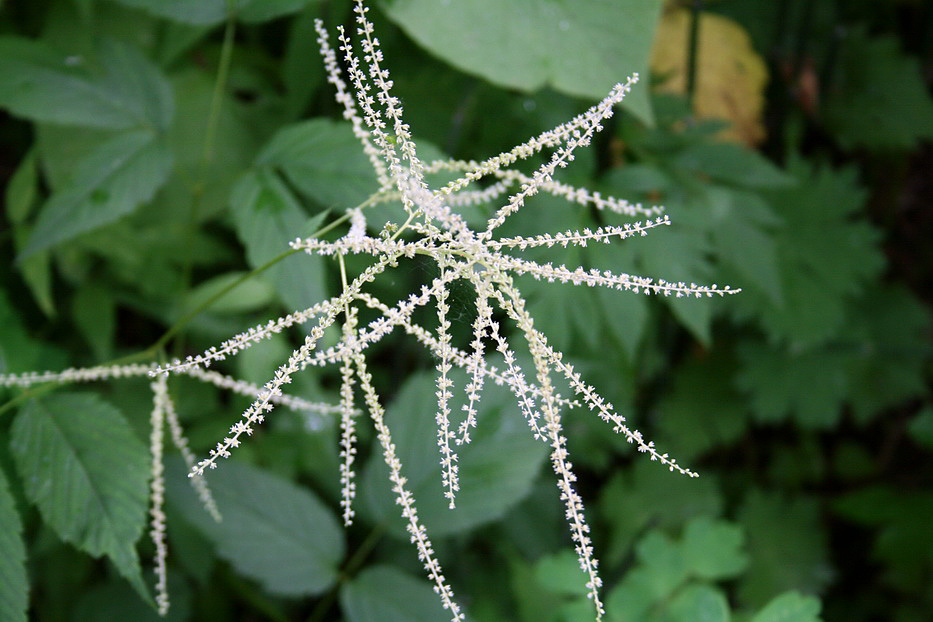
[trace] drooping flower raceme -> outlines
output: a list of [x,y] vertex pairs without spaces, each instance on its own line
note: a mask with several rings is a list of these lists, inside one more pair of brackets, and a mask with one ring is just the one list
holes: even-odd
[[[559,182],[554,175],[573,161],[577,149],[586,147],[638,80],[637,74],[613,88],[603,100],[569,121],[483,161],[421,161],[389,75],[364,0],[354,0],[358,53],[350,35],[338,27],[339,48],[335,51],[320,20],[315,23],[329,83],[378,180],[379,188],[362,206],[350,207],[337,220],[350,223],[345,234],[332,242],[313,237],[291,241],[292,249],[336,259],[343,287],[338,295],[248,330],[200,354],[163,365],[108,366],[33,374],[0,376],[0,386],[27,386],[41,382],[80,382],[148,374],[153,375],[151,533],[156,546],[157,601],[161,612],[167,611],[162,470],[164,423],[188,464],[197,493],[216,520],[221,518],[201,475],[229,456],[280,403],[313,417],[340,416],[340,472],[342,518],[348,526],[354,519],[357,407],[367,410],[389,469],[390,483],[421,562],[453,621],[466,619],[443,572],[410,490],[366,358],[368,349],[399,328],[436,356],[437,441],[442,493],[453,509],[460,486],[458,450],[471,442],[486,382],[508,386],[533,438],[547,444],[572,538],[598,620],[603,616],[598,567],[563,430],[563,413],[570,408],[586,407],[650,458],[683,475],[696,476],[627,425],[626,420],[538,330],[514,277],[523,275],[577,286],[604,287],[637,293],[682,297],[725,296],[739,290],[536,261],[520,255],[524,250],[615,243],[672,224],[660,207],[646,207]],[[169,373],[180,373],[253,398],[252,402],[208,456],[196,463],[181,432],[166,382]],[[538,193],[547,193],[588,209],[607,211],[636,219],[626,224],[525,236],[499,236],[502,225]],[[311,324],[302,343],[260,388],[207,369],[273,335],[300,324]],[[382,275],[415,258],[428,258],[438,266],[438,276],[393,304],[379,299],[369,286]],[[341,381],[338,405],[312,403],[285,393],[294,376],[309,367],[338,367]],[[452,343],[449,292],[459,282],[474,292],[475,315],[471,340],[465,349]],[[393,203],[399,206],[397,221],[375,231],[367,224],[367,209],[385,209]],[[462,413],[450,412],[455,388],[450,373],[455,366],[467,371]],[[474,205],[489,206],[489,218],[480,229],[473,229],[459,210]],[[517,161],[551,153],[531,175],[510,167]],[[372,258],[360,274],[348,275],[344,259],[350,254]],[[433,305],[437,322],[433,329],[415,322],[415,313]],[[326,330],[340,324],[342,337],[336,345],[320,347]],[[426,177],[441,172],[459,177],[433,190]],[[489,364],[486,354],[494,349],[505,361],[501,369]],[[363,326],[358,318],[363,309],[378,316]],[[531,365],[525,368],[518,362],[530,354]]]
[[[604,613],[598,590],[601,584],[581,498],[576,491],[561,418],[566,407],[584,405],[639,449],[675,472],[696,476],[625,424],[625,418],[587,382],[537,328],[515,281],[515,275],[530,275],[537,279],[665,296],[721,296],[739,291],[724,287],[669,282],[642,276],[538,262],[512,253],[532,248],[607,243],[645,234],[671,222],[660,208],[635,205],[554,180],[555,171],[571,163],[578,148],[586,147],[637,81],[637,75],[616,86],[603,100],[572,120],[485,161],[421,161],[385,64],[382,52],[363,0],[357,0],[354,9],[361,56],[345,30],[337,28],[345,74],[320,20],[316,25],[329,82],[336,88],[336,98],[373,167],[381,187],[364,208],[393,200],[400,204],[403,223],[371,232],[363,208],[348,208],[349,231],[334,242],[315,238],[293,240],[291,247],[312,254],[336,258],[341,270],[343,291],[329,300],[256,328],[202,354],[158,368],[157,373],[190,372],[230,356],[291,324],[314,322],[306,338],[278,370],[216,448],[193,468],[192,475],[199,475],[229,455],[273,409],[293,375],[310,366],[340,366],[342,383],[340,392],[343,519],[348,525],[353,519],[355,435],[354,405],[357,386],[377,433],[390,474],[391,484],[422,563],[453,620],[465,619],[445,579],[406,482],[384,414],[384,407],[372,384],[365,351],[398,327],[414,337],[437,357],[437,437],[444,495],[454,509],[459,485],[458,447],[470,443],[485,380],[508,385],[534,437],[550,445],[550,459],[597,619]],[[629,224],[522,237],[498,237],[498,229],[535,194],[544,192],[586,207],[643,219]],[[403,300],[387,305],[366,289],[380,275],[415,257],[430,258],[438,267],[438,276]],[[468,351],[451,344],[448,295],[455,282],[466,282],[475,294],[476,316]],[[455,365],[467,370],[466,401],[459,423],[448,405],[455,389],[448,374]],[[475,231],[457,209],[478,204],[494,206],[484,228]],[[547,151],[551,157],[530,176],[509,167],[518,161]],[[347,277],[344,260],[347,255],[370,256],[373,262],[353,279]],[[343,339],[331,348],[318,348],[325,329],[339,322],[343,327]],[[434,305],[438,322],[433,330],[416,323],[413,316],[419,308]],[[441,171],[455,172],[461,177],[434,190],[425,176]],[[490,346],[504,356],[505,369],[489,366],[484,355]],[[358,326],[358,308],[376,309],[380,316],[365,326]],[[531,377],[517,362],[515,343],[532,359]],[[570,398],[560,395],[554,381],[558,380],[574,392]],[[493,318],[496,309],[510,320],[508,329]],[[494,180],[484,189],[472,183],[485,178]]]

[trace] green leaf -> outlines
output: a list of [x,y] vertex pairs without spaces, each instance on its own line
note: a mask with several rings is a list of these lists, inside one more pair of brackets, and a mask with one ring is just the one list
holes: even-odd
[[530,92],[548,86],[567,94],[591,98],[603,98],[615,83],[623,82],[628,74],[641,73],[642,81],[625,100],[624,105],[643,120],[651,120],[647,82],[650,50],[662,3],[657,0],[619,0],[612,2],[597,0],[578,0],[570,4],[556,0],[527,0],[504,2],[493,0],[462,0],[446,3],[429,0],[393,0],[385,5],[389,17],[412,38],[431,53],[457,68],[502,86]]
[[812,596],[805,596],[793,591],[779,595],[772,600],[758,613],[752,618],[750,622],[821,622],[819,614],[821,608],[819,600]]
[[660,527],[678,527],[694,517],[702,515],[716,516],[721,514],[723,503],[715,477],[705,475],[697,480],[672,473],[652,461],[643,460],[635,462],[631,469],[616,476],[604,486],[599,506],[601,515],[611,528],[609,548],[604,556],[607,564],[615,563],[629,555],[635,538],[649,525],[656,525]]
[[918,443],[929,449],[933,449],[933,407],[928,406],[921,411],[913,418],[908,427],[908,431],[911,437]]
[[656,601],[665,599],[676,590],[688,576],[688,570],[685,557],[680,547],[660,530],[652,530],[636,546],[636,554],[643,568],[647,573],[647,586]]
[[171,89],[161,73],[135,47],[105,39],[97,53],[104,72],[92,72],[84,69],[85,60],[79,56],[66,57],[41,42],[17,37],[1,37],[0,42],[0,105],[14,114],[34,121],[115,129],[142,127],[165,129],[171,120],[173,109]]
[[110,291],[99,283],[93,282],[84,284],[81,288],[76,291],[72,303],[74,322],[93,351],[96,360],[106,360],[112,357],[116,323],[116,309],[114,300]]
[[819,593],[832,579],[832,571],[828,561],[827,545],[817,502],[801,495],[787,501],[777,494],[753,490],[746,498],[739,511],[738,520],[745,527],[750,564],[739,583],[739,595],[744,604],[761,605],[775,593],[790,589],[798,589],[811,593]]
[[[417,501],[418,513],[431,536],[437,537],[461,532],[498,518],[529,493],[547,451],[546,444],[534,439],[515,402],[515,398],[507,388],[487,382],[478,409],[478,425],[470,444],[459,447],[460,490],[457,494],[455,509],[450,510],[441,483],[440,453],[437,449],[435,416],[437,404],[434,374],[423,373],[409,377],[388,409],[385,419],[391,431],[409,490]],[[394,534],[408,539],[390,484],[380,446],[376,445],[371,459],[362,477],[360,499],[378,520],[391,520]],[[452,413],[461,413],[466,374],[457,370],[449,375],[455,380],[450,408]]]
[[[246,248],[248,261],[255,269],[290,249],[287,244],[303,233],[309,234],[319,227],[324,213],[310,220],[288,187],[275,172],[266,168],[246,172],[234,188],[231,203],[237,234]],[[287,307],[293,309],[304,309],[326,298],[324,279],[324,261],[321,257],[303,253],[285,258],[262,275],[271,282]]]
[[[220,314],[237,314],[266,308],[273,300],[272,288],[264,281],[256,277],[252,277],[245,280],[236,287],[216,299],[209,307],[210,312]],[[228,272],[211,278],[201,283],[191,291],[186,301],[186,309],[190,311],[199,307],[245,275],[241,272]]]
[[375,174],[359,142],[353,135],[350,124],[343,122],[339,123],[319,118],[286,126],[277,132],[261,152],[256,161],[257,166],[267,165],[278,168],[295,188],[324,207],[348,208],[360,204],[378,189]]
[[166,474],[168,499],[217,546],[219,556],[227,560],[241,573],[260,582],[269,592],[285,596],[320,595],[336,582],[345,547],[343,533],[333,513],[310,491],[262,469],[232,461],[225,462],[205,477],[223,518],[220,523],[215,523],[203,508],[188,483],[184,468],[177,460],[167,463]]
[[[30,290],[36,303],[46,316],[53,317],[57,314],[52,292],[52,276],[50,254],[47,250],[35,254],[20,262],[19,267],[20,274]],[[20,250],[27,244],[30,236],[31,226],[14,226],[13,233],[15,247]]]
[[716,447],[735,442],[747,428],[748,421],[746,400],[733,386],[735,363],[723,354],[721,349],[716,349],[708,355],[692,357],[674,371],[673,386],[666,391],[659,404],[657,422],[659,427],[658,444],[682,461],[687,461]]
[[38,179],[35,151],[31,149],[20,162],[8,183],[5,192],[5,203],[7,216],[11,224],[19,224],[27,217],[37,199]]
[[590,592],[586,586],[587,578],[580,568],[580,563],[577,555],[572,549],[563,549],[557,553],[540,558],[536,563],[534,571],[537,581],[553,593],[571,596],[585,596]]
[[231,9],[239,20],[250,23],[266,21],[298,11],[312,0],[235,0],[231,3],[227,0],[199,0],[195,2],[188,0],[114,0],[122,5],[142,9],[156,16],[187,24],[200,25],[215,25],[224,21]]
[[734,578],[746,567],[748,560],[743,550],[744,535],[740,527],[726,521],[716,520],[703,516],[692,520],[687,526],[683,536],[682,549],[690,573],[702,579],[715,580]]
[[865,202],[865,190],[859,186],[855,168],[834,170],[825,166],[815,167],[799,159],[792,159],[787,170],[799,180],[797,186],[767,192],[773,211],[784,220],[785,226],[775,232],[782,298],[779,304],[753,291],[731,298],[729,307],[737,314],[755,320],[775,339],[784,339],[801,346],[820,344],[838,334],[844,324],[848,309],[848,298],[861,292],[869,280],[875,278],[883,266],[883,258],[878,249],[878,232],[866,222],[857,217]]
[[393,567],[377,565],[368,567],[350,581],[343,584],[340,591],[340,601],[343,612],[349,622],[409,622],[414,620],[428,622],[435,621],[439,622],[449,620],[451,615],[444,610],[440,601],[430,585],[426,581],[415,578]]
[[788,351],[764,342],[753,342],[738,347],[742,366],[735,379],[736,387],[748,393],[755,418],[763,422],[779,422],[792,415],[805,429],[826,429],[835,425],[841,415],[841,408],[850,388],[847,366],[849,359],[848,353],[824,349],[806,352]]
[[147,130],[133,130],[116,135],[78,162],[70,183],[54,194],[42,207],[30,240],[19,256],[20,260],[85,232],[113,222],[132,211],[151,198],[168,176],[172,162],[171,155],[163,143]]
[[903,54],[896,39],[890,35],[872,38],[862,33],[848,35],[843,46],[836,82],[825,105],[825,118],[841,144],[846,148],[865,147],[872,149],[912,149],[920,140],[933,138],[933,100],[928,91],[918,59]]
[[29,587],[26,569],[26,551],[22,535],[22,522],[19,515],[3,469],[0,467],[0,619],[10,622],[26,622],[26,615],[29,597]]
[[766,188],[792,185],[795,181],[758,152],[733,143],[704,141],[691,143],[678,153],[671,163],[674,167],[698,174],[710,180],[724,182],[731,185],[750,188]]
[[39,509],[44,521],[64,540],[94,556],[107,555],[140,594],[148,599],[135,547],[146,521],[148,469],[148,451],[136,437],[124,417],[116,408],[94,395],[75,393],[59,393],[47,398],[30,400],[13,421],[11,436],[11,449],[26,495]]
[[711,586],[705,585],[689,585],[677,594],[667,607],[663,618],[664,622],[730,622],[730,612],[728,602],[721,591]]

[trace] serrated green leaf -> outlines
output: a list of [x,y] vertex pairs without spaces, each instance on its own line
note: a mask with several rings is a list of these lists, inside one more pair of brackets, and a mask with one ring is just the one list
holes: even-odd
[[[247,259],[252,267],[259,267],[289,249],[288,244],[303,233],[310,234],[322,222],[322,213],[311,221],[290,190],[274,171],[263,168],[247,172],[235,186],[231,198],[231,205],[237,232],[247,251]],[[305,309],[327,297],[324,282],[324,261],[321,257],[302,253],[284,259],[264,273],[263,277],[273,283],[282,301],[290,309]]]
[[674,372],[673,387],[665,393],[658,405],[658,443],[682,462],[686,461],[715,447],[732,443],[744,432],[748,424],[748,410],[745,398],[731,385],[736,365],[729,357],[723,356],[720,349],[707,356],[690,358]]
[[744,290],[756,289],[764,293],[773,304],[782,305],[783,295],[775,235],[780,221],[765,202],[756,194],[713,186],[705,186],[703,190],[704,206],[708,211],[707,222],[713,245],[721,263],[734,270],[741,280],[733,285]]
[[171,155],[164,143],[148,130],[134,130],[116,135],[78,162],[70,183],[52,196],[42,207],[28,244],[19,256],[19,260],[88,231],[112,222],[129,213],[148,200],[164,182],[171,168]]
[[905,288],[897,286],[873,287],[863,298],[852,305],[852,318],[839,347],[850,354],[850,387],[848,402],[858,421],[867,421],[885,409],[925,393],[924,366],[929,356],[928,338],[931,322],[930,310]]
[[[461,532],[499,517],[528,494],[547,452],[545,443],[534,441],[509,389],[487,382],[478,409],[478,425],[470,444],[459,447],[460,488],[454,510],[448,509],[441,482],[440,455],[436,448],[436,388],[433,374],[417,374],[409,378],[387,410],[385,421],[392,432],[408,487],[417,501],[418,513],[432,537]],[[383,461],[381,449],[377,445],[362,477],[360,498],[377,520],[391,521],[394,534],[408,539],[388,480],[388,469]],[[466,375],[457,370],[449,375],[455,380],[450,408],[452,413],[461,413]]]
[[610,544],[604,560],[610,564],[621,559],[629,554],[634,540],[649,524],[664,527],[676,527],[699,515],[718,516],[722,510],[723,503],[715,477],[705,475],[697,480],[672,473],[655,463],[645,460],[636,462],[630,470],[615,477],[604,486],[599,506],[602,517],[611,527]]
[[755,418],[764,422],[778,422],[792,415],[804,428],[826,429],[835,425],[841,415],[841,407],[848,393],[850,385],[847,367],[849,360],[848,353],[829,350],[820,350],[805,352],[789,352],[765,343],[756,342],[741,345],[738,350],[742,366],[735,379],[736,386],[747,393],[750,397]]
[[845,38],[834,84],[824,108],[824,114],[829,126],[844,147],[851,148],[862,146],[879,150],[899,149],[910,150],[919,140],[933,138],[933,101],[924,82],[923,73],[917,59],[903,54],[896,39],[892,36],[870,37],[856,31]]
[[38,172],[36,162],[35,152],[32,148],[20,162],[8,183],[5,192],[5,203],[7,218],[11,224],[18,224],[25,220],[36,201],[37,197]]
[[3,469],[0,467],[0,619],[10,622],[26,622],[29,590],[26,568],[26,551],[22,535],[22,522],[19,515]]
[[726,521],[712,519],[705,516],[692,520],[687,526],[683,536],[682,548],[686,564],[692,574],[702,579],[717,580],[732,578],[739,574],[747,565],[748,560],[743,550],[744,535],[740,527]]
[[314,119],[283,127],[262,150],[256,161],[257,166],[267,165],[280,169],[295,188],[324,207],[336,207],[342,210],[363,203],[378,187],[374,172],[358,141],[354,136],[349,123],[338,123],[325,119]]
[[95,556],[107,555],[138,592],[148,599],[135,547],[145,524],[147,503],[148,451],[136,437],[123,416],[116,408],[94,395],[74,393],[59,393],[47,398],[30,400],[18,414],[12,426],[11,450],[27,496],[38,507],[43,519],[62,539]]
[[786,500],[776,494],[753,490],[746,498],[738,513],[738,520],[745,527],[750,564],[739,583],[739,595],[744,604],[761,606],[775,593],[790,589],[798,589],[811,593],[819,593],[830,581],[833,574],[828,562],[826,532],[822,529],[817,502],[802,495]]
[[737,144],[725,142],[693,142],[678,153],[671,163],[675,167],[704,176],[710,179],[741,187],[754,188],[763,188],[787,186],[794,184],[794,179],[782,171],[759,153]]
[[676,595],[667,607],[661,619],[665,622],[727,622],[731,619],[729,606],[725,596],[720,590],[708,585],[689,585]]
[[376,565],[367,568],[351,580],[343,584],[340,591],[340,601],[343,612],[349,622],[374,622],[447,621],[451,615],[444,610],[439,599],[428,582],[413,577],[393,567]]
[[821,622],[819,614],[821,608],[819,600],[812,596],[805,596],[793,591],[777,596],[752,618],[751,622]]
[[653,530],[637,543],[635,550],[642,567],[648,574],[647,585],[652,595],[656,601],[666,599],[688,577],[688,570],[683,552],[680,547],[661,531]]
[[77,56],[66,57],[41,42],[17,37],[1,37],[0,42],[0,106],[7,108],[14,114],[34,121],[102,128],[123,129],[138,127],[165,129],[171,120],[173,109],[171,89],[161,74],[134,46],[104,39],[98,52],[98,60],[105,71],[96,74],[84,69],[87,60]]
[[320,594],[332,586],[338,578],[338,569],[344,553],[344,535],[333,513],[310,491],[259,468],[231,461],[225,462],[205,477],[224,520],[216,524],[201,506],[188,483],[184,467],[177,461],[169,461],[166,470],[166,485],[169,500],[217,546],[219,556],[227,560],[241,573],[258,581],[270,592],[286,596],[296,596]]
[[431,53],[463,71],[480,76],[495,84],[528,92],[547,86],[571,95],[595,98],[603,98],[614,85],[633,73],[641,73],[642,81],[623,103],[644,121],[652,118],[648,101],[647,70],[652,40],[660,13],[661,2],[654,0],[620,0],[613,2],[578,0],[571,5],[557,0],[526,0],[507,2],[488,0],[462,0],[448,4],[429,0],[394,0],[385,5],[389,17],[410,36]]
[[768,191],[768,198],[774,212],[784,220],[784,226],[774,233],[781,281],[782,301],[779,305],[752,291],[732,298],[729,307],[738,314],[759,322],[772,338],[786,340],[802,346],[823,343],[837,334],[844,324],[848,309],[848,298],[859,293],[884,265],[878,249],[878,232],[867,223],[854,217],[864,204],[865,195],[857,180],[855,168],[834,170],[826,166],[814,167],[798,159],[792,159],[787,170],[798,179],[798,185],[779,191]]

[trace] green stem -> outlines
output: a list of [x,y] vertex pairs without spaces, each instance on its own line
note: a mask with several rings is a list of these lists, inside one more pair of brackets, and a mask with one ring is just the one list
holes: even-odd
[[692,4],[690,27],[688,42],[688,48],[686,86],[688,100],[692,108],[694,103],[696,88],[697,65],[698,61],[699,31],[700,14],[704,4],[703,0],[694,0]]
[[376,525],[345,565],[340,574],[338,585],[328,592],[317,604],[309,617],[307,622],[321,622],[325,619],[337,597],[340,585],[355,574],[357,570],[370,554],[387,529],[387,524],[383,522]]
[[[209,110],[199,170],[198,178],[192,189],[192,200],[185,235],[185,246],[179,300],[183,302],[187,298],[192,279],[194,238],[198,219],[212,162],[222,103],[232,61],[236,24],[235,3],[228,1],[228,11],[218,69]],[[176,345],[177,350],[183,349],[183,344],[180,340]]]

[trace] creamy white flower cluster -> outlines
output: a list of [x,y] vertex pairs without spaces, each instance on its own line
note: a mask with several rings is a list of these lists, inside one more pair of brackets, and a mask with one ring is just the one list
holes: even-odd
[[[517,274],[564,283],[678,297],[721,296],[739,291],[726,287],[679,283],[609,271],[537,262],[508,252],[603,243],[644,235],[671,222],[658,206],[644,207],[554,180],[555,173],[573,161],[576,149],[587,146],[638,79],[637,75],[616,86],[602,101],[566,123],[484,161],[421,162],[391,80],[363,0],[354,1],[359,53],[343,27],[338,27],[340,60],[320,20],[315,24],[329,82],[378,179],[381,188],[365,204],[348,210],[349,231],[332,242],[314,237],[294,240],[290,247],[337,260],[343,285],[341,293],[308,309],[290,314],[252,329],[202,353],[153,370],[154,375],[180,371],[206,379],[204,368],[291,326],[312,322],[303,343],[254,395],[255,399],[209,456],[194,465],[190,475],[198,476],[228,456],[284,398],[283,389],[306,366],[340,366],[340,404],[332,409],[339,414],[343,521],[349,525],[354,518],[357,387],[375,428],[409,535],[442,602],[454,621],[466,619],[443,574],[410,492],[364,353],[399,326],[436,356],[437,437],[444,495],[453,509],[460,486],[458,448],[471,442],[485,380],[508,386],[534,437],[547,443],[570,530],[598,619],[605,613],[599,595],[601,580],[563,432],[562,412],[583,404],[644,453],[676,472],[696,476],[625,424],[625,418],[587,382],[537,328],[514,278]],[[540,191],[579,205],[645,219],[640,222],[532,236],[497,237],[498,229]],[[415,257],[427,257],[438,265],[438,276],[392,306],[365,290],[378,276]],[[476,294],[472,341],[464,349],[452,344],[449,295],[452,284],[465,281]],[[401,206],[398,225],[390,223],[377,232],[367,225],[366,210],[393,200]],[[469,374],[462,414],[451,413],[450,403],[456,389],[449,373],[458,366]],[[491,214],[481,231],[472,229],[457,208],[469,205],[492,205]],[[351,254],[372,257],[372,262],[357,276],[347,275],[344,258]],[[546,162],[530,175],[508,167],[520,160],[547,153]],[[414,322],[414,311],[433,304],[438,320],[433,330]],[[439,189],[431,189],[425,175],[444,171],[461,175]],[[342,338],[335,346],[319,347],[326,330],[336,324],[342,325]],[[501,371],[485,361],[488,345],[501,354],[505,363]],[[378,312],[378,318],[361,327],[357,311],[364,308]],[[516,347],[530,355],[533,369],[522,369]],[[561,395],[555,381],[572,391],[570,398]],[[486,177],[492,182],[483,189],[473,183]],[[509,319],[506,327],[495,319],[496,312]]]

